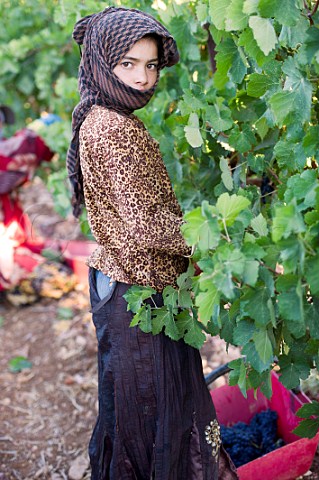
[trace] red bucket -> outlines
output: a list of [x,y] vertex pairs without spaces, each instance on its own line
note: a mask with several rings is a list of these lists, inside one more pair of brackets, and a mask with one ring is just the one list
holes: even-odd
[[84,241],[72,240],[70,241],[66,241],[60,242],[61,254],[65,259],[67,264],[71,267],[77,277],[78,281],[86,287],[88,286],[88,267],[86,263],[87,258],[91,255],[98,245],[92,241]]
[[211,391],[219,422],[226,426],[230,426],[240,421],[248,423],[256,413],[268,409],[275,410],[278,415],[278,436],[284,440],[286,445],[244,465],[238,468],[239,480],[294,480],[299,476],[305,474],[311,466],[319,439],[319,433],[312,439],[301,438],[291,433],[301,420],[294,414],[302,405],[310,402],[309,398],[303,394],[296,395],[284,387],[278,379],[277,374],[272,373],[272,382],[273,395],[269,400],[259,391],[255,400],[253,390],[248,390],[246,400],[237,386],[223,386]]

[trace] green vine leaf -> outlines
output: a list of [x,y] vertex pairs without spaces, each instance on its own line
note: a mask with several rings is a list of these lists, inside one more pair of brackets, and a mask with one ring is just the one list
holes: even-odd
[[154,321],[157,326],[161,324],[165,330],[165,334],[173,340],[180,340],[181,336],[178,330],[174,317],[172,308],[168,307],[169,308],[159,308],[153,309],[152,313],[152,317]]
[[268,361],[263,361],[260,354],[258,352],[254,340],[252,340],[245,344],[242,350],[242,354],[246,356],[247,360],[252,367],[260,374],[267,371],[269,372],[271,367],[272,361],[272,359],[268,359]]
[[138,312],[142,305],[143,301],[150,297],[152,296],[150,295],[156,294],[156,290],[152,288],[134,285],[126,292],[126,294],[122,296],[124,297],[128,304],[127,308],[128,312],[130,310],[134,313]]
[[164,288],[163,293],[164,305],[169,306],[174,310],[172,311],[177,311],[177,310],[179,303],[178,299],[179,295],[177,289],[169,285]]
[[265,237],[267,236],[269,231],[268,229],[267,222],[263,215],[260,213],[259,215],[251,220],[251,225],[255,232],[261,237]]
[[252,146],[256,143],[255,137],[252,131],[248,126],[244,124],[241,131],[236,125],[233,129],[229,137],[229,141],[230,145],[236,149],[240,153],[244,153],[250,150]]
[[268,303],[269,298],[270,298],[268,290],[262,286],[257,289],[253,290],[249,290],[242,296],[241,307],[241,311],[242,315],[250,317],[254,319],[256,323],[256,325],[262,327],[262,326],[266,327],[270,321],[271,318]]
[[152,332],[151,315],[151,310],[149,305],[145,305],[147,306],[140,307],[139,309],[135,314],[130,324],[130,328],[131,327],[139,326],[143,332],[148,333]]
[[234,182],[233,184],[233,180],[229,167],[228,162],[223,156],[220,160],[220,168],[222,172],[221,178],[225,186],[229,191],[233,190]]
[[214,248],[218,245],[220,237],[220,231],[216,214],[216,210],[205,202],[203,202],[202,206],[195,209],[184,216],[185,224],[182,225],[181,229],[189,246],[197,244],[201,251],[206,251]]
[[202,325],[194,318],[193,313],[188,309],[187,311],[186,309],[179,313],[176,317],[176,325],[181,337],[183,337],[184,341],[188,344],[195,348],[200,349],[204,343],[206,339],[206,337],[202,329]]
[[253,14],[254,13],[258,13],[258,9],[259,1],[261,0],[244,0],[243,7],[243,12],[249,15]]
[[205,114],[205,121],[212,125],[213,129],[218,132],[225,131],[229,130],[233,125],[233,121],[231,117],[231,112],[229,108],[224,104],[224,100],[222,98],[218,98],[216,102],[212,105],[207,106]]
[[256,329],[255,323],[247,319],[243,319],[239,322],[238,322],[234,328],[233,333],[233,341],[238,345],[243,345],[245,344],[252,339],[253,336]]
[[225,28],[225,23],[227,10],[229,6],[229,1],[227,0],[209,0],[209,13],[213,23],[216,27],[217,29],[222,30]]
[[248,18],[247,14],[243,10],[244,0],[231,0],[228,8],[226,12],[225,27],[226,31],[238,30],[242,30],[246,27],[248,22]]
[[213,315],[216,308],[219,308],[220,296],[219,290],[215,287],[213,283],[208,286],[207,284],[207,290],[204,292],[199,292],[196,296],[195,303],[198,308],[199,318],[201,322],[205,325],[210,321]]
[[319,417],[319,402],[314,400],[313,402],[305,404],[298,410],[296,415],[300,418],[308,418],[314,416],[315,416]]
[[306,271],[305,273],[308,284],[309,283],[312,294],[319,294],[319,274],[318,276],[319,268],[319,255],[317,255],[313,258],[310,258],[307,262],[306,267]]
[[[315,418],[317,419],[308,419],[301,421],[299,425],[291,432],[301,437],[309,438],[310,439],[315,437],[319,430],[319,418]],[[299,409],[297,413],[298,414],[299,413],[301,409]]]
[[280,381],[284,384],[286,388],[291,389],[296,388],[299,384],[301,378],[306,378],[309,374],[310,368],[306,361],[300,357],[296,359],[291,355],[281,356],[279,363],[280,367]]
[[258,331],[254,332],[253,337],[252,337],[254,341],[257,353],[258,353],[260,358],[263,363],[267,364],[271,362],[273,357],[273,349],[268,333],[269,332],[265,329],[259,329]]
[[232,369],[229,375],[229,385],[238,385],[244,397],[247,398],[246,387],[247,382],[246,377],[246,368],[243,359],[239,359],[229,362],[229,367]]
[[259,13],[263,17],[270,18],[275,17],[277,21],[283,25],[292,26],[296,24],[300,15],[300,9],[298,0],[282,0],[279,4],[277,0],[260,0],[258,6]]
[[295,96],[292,91],[280,91],[271,96],[269,100],[270,105],[276,121],[279,127],[283,126],[289,114],[294,111],[294,106]]
[[253,32],[254,37],[258,45],[262,51],[266,56],[274,49],[277,43],[277,38],[274,27],[269,19],[259,17],[254,15],[249,18],[249,25]]
[[249,199],[245,197],[234,194],[230,196],[228,193],[223,193],[218,199],[216,206],[226,225],[229,226],[233,224],[240,212],[247,208],[250,203]]
[[266,75],[257,73],[254,73],[249,76],[249,81],[247,87],[247,94],[250,96],[258,98],[263,96],[272,86],[276,84],[273,79]]
[[276,207],[275,212],[275,216],[273,220],[272,238],[275,243],[282,239],[288,237],[294,233],[301,233],[305,231],[305,225],[302,217],[295,205],[291,204],[280,207]]
[[203,139],[199,128],[199,119],[197,114],[195,113],[191,113],[189,118],[188,125],[184,127],[185,135],[187,140],[190,145],[194,148],[200,147],[203,143]]

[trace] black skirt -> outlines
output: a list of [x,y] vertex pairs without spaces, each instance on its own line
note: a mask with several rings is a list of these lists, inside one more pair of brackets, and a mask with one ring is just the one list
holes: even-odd
[[[143,333],[138,327],[129,327],[133,314],[127,311],[127,303],[123,297],[130,285],[118,282],[111,297],[93,316],[98,342],[98,381],[99,413],[89,446],[92,475],[91,480],[230,480],[238,478],[230,459],[218,443],[219,431],[214,407],[204,379],[199,351],[185,344],[183,340],[173,341],[162,333],[155,336]],[[94,269],[89,270],[91,304],[93,309],[100,301],[96,288]],[[158,294],[153,297],[158,306],[162,306],[162,296]]]

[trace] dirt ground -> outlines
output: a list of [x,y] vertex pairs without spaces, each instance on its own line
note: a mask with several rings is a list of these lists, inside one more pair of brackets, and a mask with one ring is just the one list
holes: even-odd
[[[19,307],[13,306],[3,298],[0,303],[0,463],[0,480],[88,480],[90,476],[87,447],[97,413],[97,382],[95,333],[91,322],[87,288],[79,283],[75,290],[65,295],[59,300],[44,298],[29,306]],[[204,374],[240,355],[238,349],[230,349],[227,355],[224,342],[217,338],[209,338],[202,350]],[[44,235],[49,230],[58,236],[65,231],[65,225],[61,228],[61,220],[50,212],[51,207],[48,199],[46,221],[41,223]],[[31,367],[16,373],[10,372],[9,361],[18,356],[26,357],[32,363]],[[319,471],[317,457],[312,469],[303,479],[319,479]],[[226,377],[221,377],[211,386],[216,388],[226,382]],[[73,236],[76,228],[72,224],[71,228]],[[39,184],[35,196],[39,196]],[[29,195],[32,199],[33,190]]]
[[[19,308],[2,305],[1,314],[4,322],[0,332],[0,342],[2,346],[0,360],[0,422],[1,426],[0,441],[0,479],[12,480],[52,479],[56,480],[69,478],[68,473],[75,459],[83,456],[87,467],[86,448],[96,414],[96,388],[95,341],[89,315],[82,313],[88,310],[87,297],[80,292],[76,292],[59,301],[44,299],[33,305]],[[9,360],[18,356],[27,357],[32,363],[32,367],[17,373],[11,373],[8,368]],[[72,320],[59,319],[58,308],[63,305],[73,309],[74,313]],[[83,474],[80,478],[89,478]]]

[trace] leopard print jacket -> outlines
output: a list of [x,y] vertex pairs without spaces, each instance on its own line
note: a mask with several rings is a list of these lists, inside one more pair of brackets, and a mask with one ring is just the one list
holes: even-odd
[[127,117],[106,108],[94,105],[80,128],[80,160],[82,169],[85,200],[89,224],[98,246],[88,260],[88,265],[101,271],[115,280],[130,284],[148,285],[160,292],[166,285],[174,284],[178,275],[186,270],[188,262],[185,257],[190,253],[181,233],[182,213],[174,193],[156,141],[149,134],[140,120],[136,116]]

